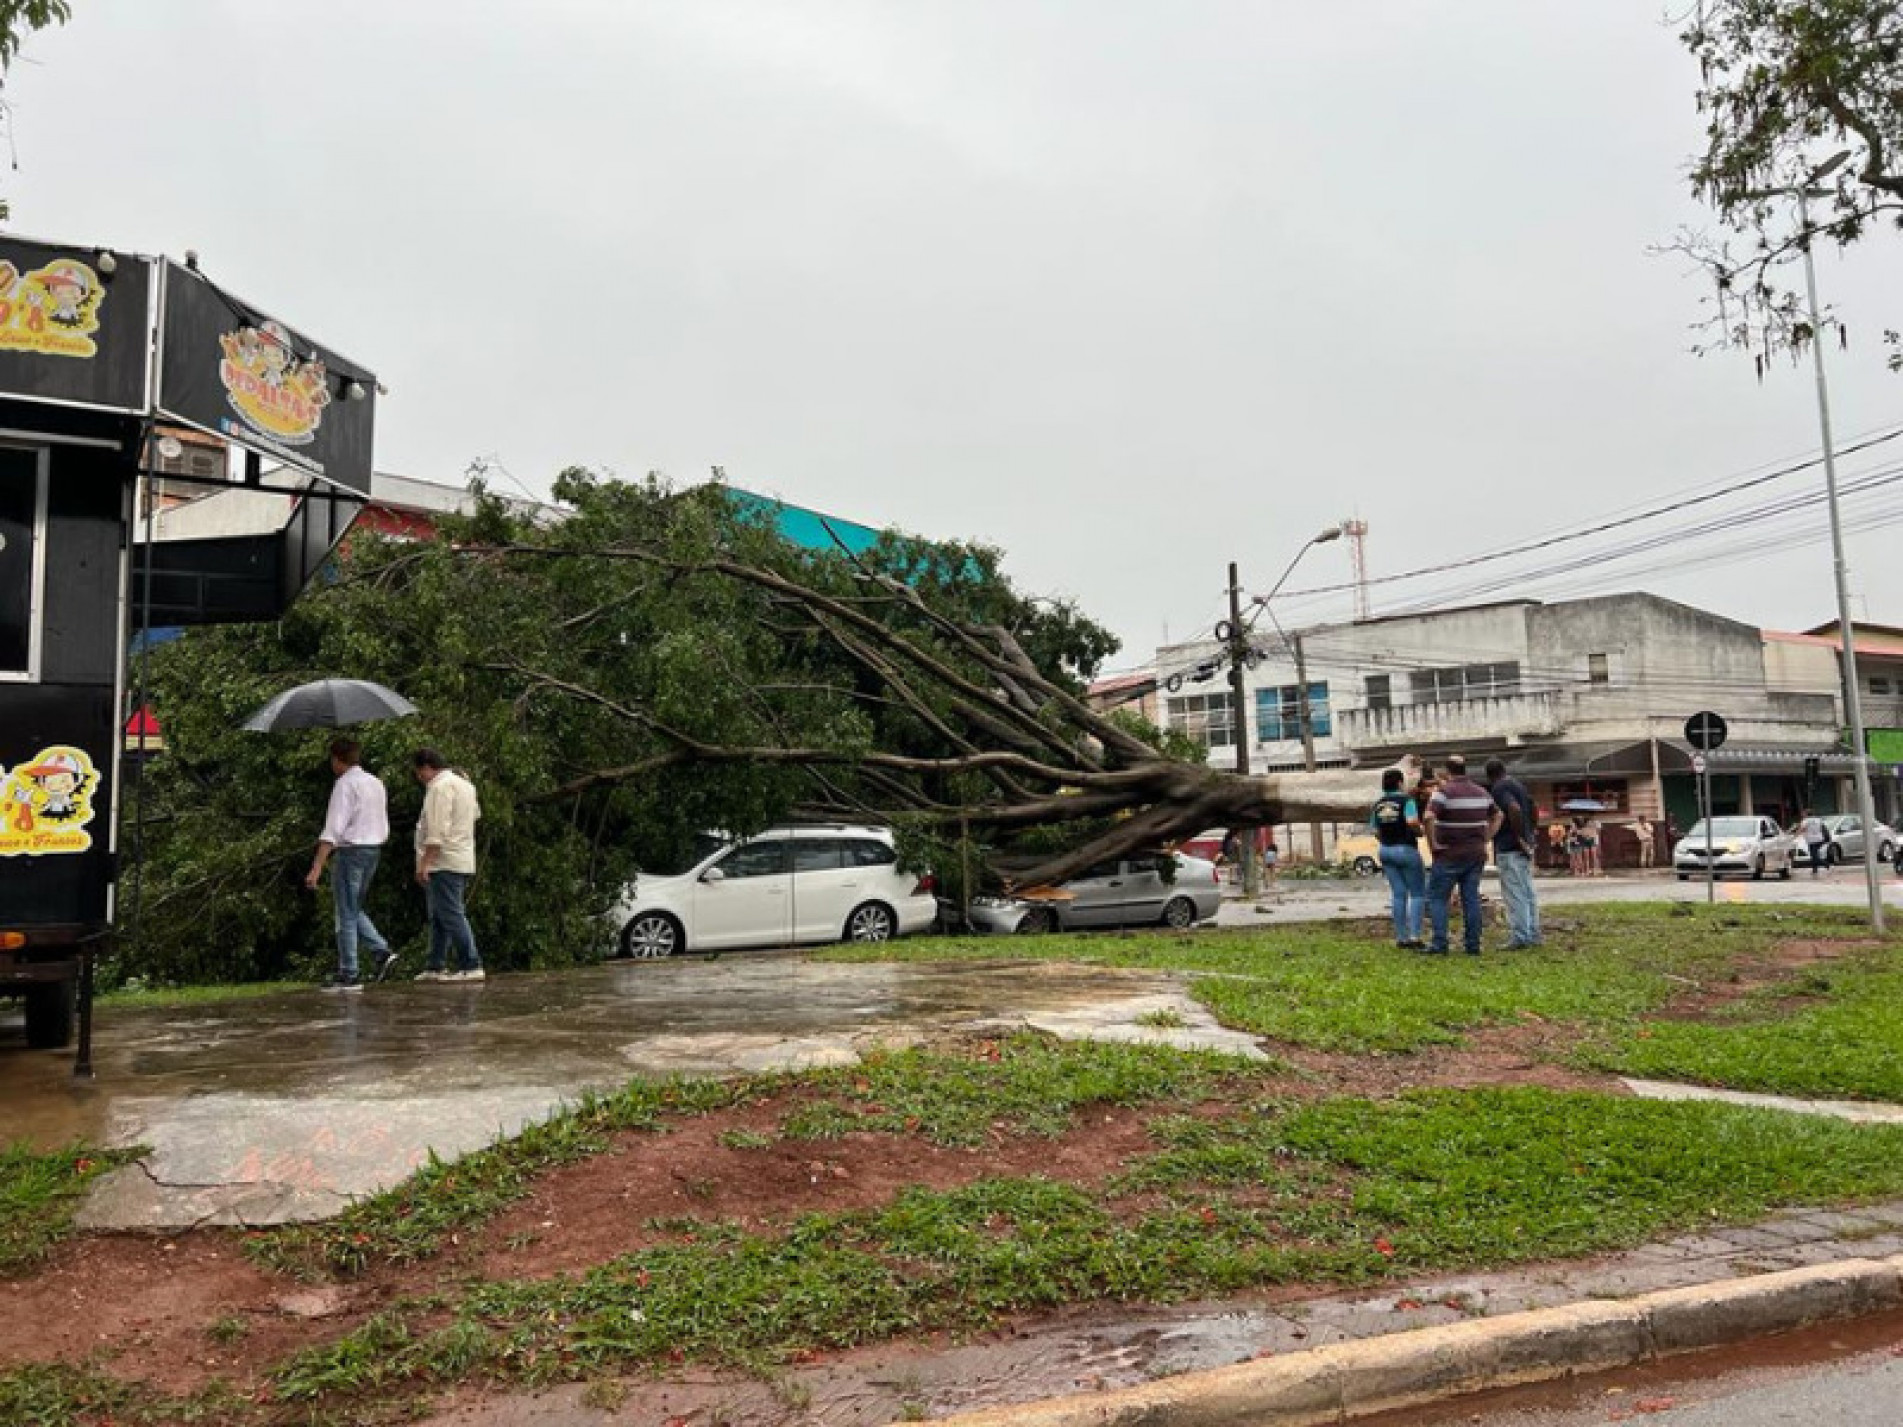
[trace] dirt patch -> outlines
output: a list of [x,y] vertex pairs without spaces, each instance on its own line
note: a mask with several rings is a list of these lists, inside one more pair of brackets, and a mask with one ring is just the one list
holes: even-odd
[[1411,1053],[1348,1055],[1277,1045],[1274,1052],[1303,1071],[1308,1081],[1298,1093],[1303,1096],[1346,1095],[1380,1099],[1414,1089],[1496,1086],[1529,1086],[1550,1089],[1625,1093],[1616,1077],[1571,1068],[1565,1062],[1582,1037],[1579,1028],[1528,1015],[1515,1022],[1470,1030],[1463,1045],[1429,1047]]
[[[1716,1019],[1748,996],[1790,985],[1808,969],[1838,962],[1885,947],[1886,943],[1873,939],[1796,939],[1777,944],[1766,952],[1734,961],[1721,975],[1707,982],[1683,981],[1683,989],[1655,1014],[1658,1019],[1693,1021]],[[1815,999],[1795,990],[1779,1002],[1793,1006]]]
[[[106,1234],[62,1244],[34,1277],[0,1282],[0,1364],[100,1361],[117,1375],[148,1381],[169,1392],[191,1392],[217,1376],[245,1376],[248,1363],[271,1361],[309,1340],[312,1323],[280,1311],[273,1302],[296,1287],[261,1273],[244,1258],[237,1236],[221,1231],[205,1231],[166,1238]],[[222,1319],[244,1327],[227,1345],[215,1341],[209,1330]]]
[[[947,1191],[983,1178],[1039,1175],[1074,1184],[1096,1184],[1154,1146],[1144,1126],[1157,1107],[1091,1109],[1073,1131],[1056,1139],[995,1134],[984,1145],[950,1149],[912,1137],[862,1132],[828,1140],[781,1139],[778,1124],[799,1098],[789,1097],[694,1119],[663,1135],[635,1132],[618,1136],[604,1154],[543,1175],[531,1196],[474,1236],[468,1265],[489,1277],[520,1279],[589,1267],[620,1255],[679,1238],[661,1220],[683,1217],[729,1222],[767,1232],[810,1212],[842,1212],[882,1206],[910,1187]],[[725,1141],[734,1134],[768,1137],[766,1145],[737,1147]]]

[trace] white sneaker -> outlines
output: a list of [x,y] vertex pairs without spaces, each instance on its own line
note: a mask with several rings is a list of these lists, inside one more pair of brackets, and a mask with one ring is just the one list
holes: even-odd
[[414,980],[418,982],[439,982],[451,979],[451,973],[439,970],[427,969],[415,976]]
[[447,972],[443,974],[442,979],[446,981],[463,982],[483,982],[486,978],[485,971],[481,966],[473,969]]

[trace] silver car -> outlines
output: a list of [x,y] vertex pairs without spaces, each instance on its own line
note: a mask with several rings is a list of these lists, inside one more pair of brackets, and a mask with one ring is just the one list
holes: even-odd
[[[1864,854],[1864,836],[1861,818],[1854,814],[1824,816],[1820,819],[1829,835],[1827,855],[1830,866],[1845,863],[1861,864]],[[1879,863],[1889,863],[1896,859],[1898,849],[1898,833],[1882,822],[1874,825]],[[1800,833],[1793,853],[1794,861],[1801,865],[1809,865],[1809,850]]]
[[[1158,925],[1184,930],[1215,917],[1223,896],[1215,863],[1179,854],[1153,854],[1125,858],[1090,869],[1060,887],[1063,897],[1044,900],[982,897],[973,900],[969,913],[972,929],[986,933],[1030,934],[1099,927]],[[1168,873],[1173,859],[1174,875]]]
[[1673,866],[1679,880],[1683,881],[1710,868],[1718,874],[1741,873],[1760,879],[1769,871],[1787,880],[1792,872],[1794,839],[1782,831],[1772,818],[1756,815],[1734,815],[1712,818],[1709,830],[1710,858],[1707,857],[1708,823],[1702,818],[1673,847]]

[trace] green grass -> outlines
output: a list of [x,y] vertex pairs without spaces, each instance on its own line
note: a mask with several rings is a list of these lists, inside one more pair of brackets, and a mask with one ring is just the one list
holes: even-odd
[[1391,1100],[1255,1106],[1220,1121],[1180,1118],[1159,1123],[1162,1148],[1105,1189],[1030,1178],[990,1179],[945,1192],[914,1188],[878,1210],[806,1217],[780,1235],[718,1225],[688,1241],[623,1256],[580,1276],[473,1285],[447,1321],[399,1310],[285,1364],[275,1380],[280,1397],[303,1402],[452,1382],[471,1374],[534,1384],[688,1360],[761,1369],[807,1351],[845,1348],[903,1333],[979,1329],[1016,1314],[1104,1300],[1162,1301],[1295,1281],[1369,1282],[1399,1274],[1606,1251],[1696,1226],[1752,1220],[1776,1206],[1854,1201],[1903,1192],[1903,1128],[1865,1127],[1721,1105],[1648,1102],[1590,1094],[1514,1089],[1425,1092]]
[[165,987],[128,986],[101,993],[97,998],[97,1005],[114,1009],[178,1007],[257,998],[312,989],[309,982],[277,981],[197,986]]
[[1712,914],[1657,903],[1550,911],[1552,923],[1576,923],[1577,930],[1554,932],[1543,951],[1430,959],[1393,948],[1383,925],[1326,923],[1235,931],[922,940],[834,948],[819,954],[833,960],[1059,960],[1190,973],[1193,993],[1227,1026],[1293,1044],[1348,1053],[1406,1052],[1459,1041],[1472,1029],[1527,1017],[1586,1025],[1616,1025],[1654,1012],[1683,987],[1674,977],[1698,979],[1721,975],[1727,963],[1793,937],[1856,937],[1863,925],[1854,911],[1819,908],[1724,908]]
[[1058,1136],[1072,1129],[1079,1109],[1101,1105],[1131,1106],[1161,1099],[1202,1099],[1230,1077],[1275,1073],[1287,1068],[1210,1052],[1185,1053],[1162,1047],[1091,1042],[1059,1042],[1029,1033],[985,1044],[971,1057],[912,1049],[872,1054],[859,1067],[821,1072],[802,1079],[821,1098],[788,1114],[782,1129],[794,1138],[831,1138],[855,1130],[916,1135],[945,1146],[970,1146],[984,1143],[995,1132],[1021,1136]]
[[16,1275],[42,1260],[53,1244],[70,1232],[73,1214],[87,1185],[102,1173],[140,1157],[141,1150],[108,1151],[80,1146],[50,1153],[38,1152],[21,1142],[0,1145],[0,1278]]
[[1792,1008],[1767,995],[1745,999],[1728,1015],[1708,1021],[1651,1021],[1610,1032],[1581,1049],[1581,1063],[1621,1074],[1799,1096],[1842,1097],[1903,1103],[1903,970],[1888,955],[1811,970],[1790,989],[1821,999]]

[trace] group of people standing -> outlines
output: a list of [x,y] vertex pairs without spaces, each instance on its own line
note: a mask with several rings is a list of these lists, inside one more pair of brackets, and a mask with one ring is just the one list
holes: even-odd
[[[361,745],[341,736],[330,743],[329,758],[334,780],[325,822],[305,885],[314,891],[329,869],[335,914],[338,968],[322,989],[343,993],[361,992],[364,985],[359,947],[373,956],[372,979],[382,981],[395,965],[398,956],[364,910],[367,895],[390,832],[386,785],[361,765]],[[415,980],[430,982],[481,982],[485,974],[465,909],[467,888],[476,871],[475,831],[481,812],[474,786],[434,749],[422,747],[411,756],[413,774],[426,791],[414,837],[416,882],[425,890],[430,933],[427,963]]]
[[[1485,765],[1485,785],[1469,778],[1464,758],[1450,755],[1443,764],[1445,778],[1435,785],[1431,769],[1424,771],[1422,788],[1433,788],[1424,801],[1408,791],[1402,770],[1389,769],[1368,820],[1380,846],[1380,860],[1391,890],[1395,941],[1402,948],[1447,955],[1452,902],[1459,894],[1465,953],[1479,956],[1482,945],[1481,877],[1490,847],[1499,873],[1509,928],[1508,949],[1540,946],[1542,939],[1533,875],[1537,814],[1532,796],[1520,781],[1508,776],[1503,761],[1494,758]],[[1434,853],[1430,868],[1420,849],[1424,838]],[[1423,941],[1423,920],[1431,927],[1431,940]]]

